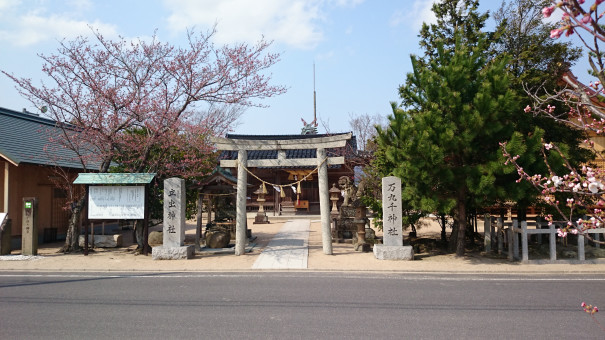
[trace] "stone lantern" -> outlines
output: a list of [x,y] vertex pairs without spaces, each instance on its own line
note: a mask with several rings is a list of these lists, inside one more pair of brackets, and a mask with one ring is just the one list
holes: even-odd
[[254,193],[254,194],[258,195],[257,201],[259,206],[259,209],[255,218],[254,224],[267,224],[269,223],[268,218],[264,210],[265,194],[266,196],[267,192],[266,188],[263,183]]
[[340,189],[336,187],[336,183],[333,183],[333,187],[329,190],[330,198],[331,203],[332,201],[332,206],[331,213],[332,217],[339,214],[338,213],[337,203],[339,199],[339,195],[341,194],[341,190]]

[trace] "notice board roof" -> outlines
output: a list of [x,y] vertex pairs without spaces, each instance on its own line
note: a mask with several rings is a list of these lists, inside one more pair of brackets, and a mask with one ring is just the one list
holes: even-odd
[[80,173],[73,183],[76,184],[147,184],[151,182],[155,175],[155,173]]

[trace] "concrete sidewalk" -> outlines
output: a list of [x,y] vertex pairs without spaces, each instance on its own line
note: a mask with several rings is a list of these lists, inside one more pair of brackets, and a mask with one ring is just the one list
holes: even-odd
[[308,219],[302,220],[300,219],[287,221],[282,228],[274,237],[264,249],[259,256],[253,265],[251,269],[307,269],[308,257],[308,242],[310,223]]

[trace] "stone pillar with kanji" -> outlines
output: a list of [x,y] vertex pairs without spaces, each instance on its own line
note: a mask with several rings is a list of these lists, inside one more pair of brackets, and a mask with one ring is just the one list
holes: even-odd
[[179,247],[184,245],[185,235],[185,220],[186,196],[184,179],[176,178],[169,178],[164,181],[164,196],[163,219],[164,223],[163,234],[163,245],[170,247]]
[[169,178],[164,181],[164,198],[163,221],[163,246],[152,248],[152,258],[155,260],[168,259],[166,260],[181,259],[189,259],[193,257],[194,253],[194,246],[184,246],[185,237],[186,221],[185,211],[186,205],[186,191],[184,179],[178,178]]
[[402,209],[401,184],[401,179],[394,176],[391,176],[382,178],[382,195],[383,217],[383,245],[375,244],[373,251],[376,258],[382,260],[413,260],[413,250],[412,246],[403,246]]
[[38,199],[34,197],[23,198],[22,232],[22,242],[21,255],[37,255],[38,251]]
[[382,179],[382,191],[383,213],[383,244],[389,246],[403,246],[402,214],[401,193],[401,179],[397,177],[391,176]]

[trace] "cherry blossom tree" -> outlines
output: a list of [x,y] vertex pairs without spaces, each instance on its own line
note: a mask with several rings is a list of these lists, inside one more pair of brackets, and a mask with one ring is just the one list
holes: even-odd
[[[55,55],[40,55],[44,63],[42,71],[49,78],[38,85],[30,79],[21,78],[4,70],[2,72],[14,81],[19,92],[37,107],[48,106],[47,115],[58,122],[64,133],[49,142],[74,151],[85,172],[92,171],[107,172],[118,160],[122,169],[129,172],[156,172],[161,177],[166,175],[187,177],[204,175],[213,151],[207,137],[226,133],[247,106],[262,106],[258,101],[286,92],[285,87],[270,84],[271,74],[267,71],[279,61],[279,54],[269,52],[270,43],[262,39],[255,45],[241,44],[216,46],[211,42],[217,28],[204,33],[188,32],[185,47],[161,42],[155,34],[149,39],[127,40],[121,37],[115,41],[107,39],[99,32],[93,30],[92,38],[82,36],[70,41],[62,41]],[[77,237],[64,247],[66,251],[77,249]],[[78,211],[85,201],[81,198],[71,205]],[[76,226],[70,223],[68,234],[77,235]]]

